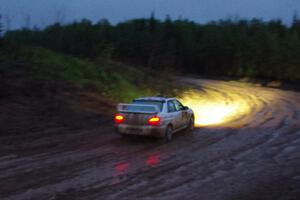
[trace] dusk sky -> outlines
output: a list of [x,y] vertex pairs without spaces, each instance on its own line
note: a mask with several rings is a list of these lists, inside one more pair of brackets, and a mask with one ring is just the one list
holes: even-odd
[[157,18],[164,19],[166,15],[170,15],[172,19],[177,19],[178,17],[190,19],[199,23],[204,23],[213,20],[238,17],[241,18],[250,18],[257,17],[266,20],[281,18],[286,23],[290,23],[295,12],[300,16],[300,0],[64,0],[0,0],[0,12],[3,16],[2,22],[5,26],[9,25],[11,29],[19,28],[30,25],[31,27],[35,25],[39,27],[43,27],[56,21],[58,21],[66,23],[84,18],[91,19],[94,23],[103,18],[105,18],[114,23],[130,19],[144,17],[149,17],[151,12],[154,11]]

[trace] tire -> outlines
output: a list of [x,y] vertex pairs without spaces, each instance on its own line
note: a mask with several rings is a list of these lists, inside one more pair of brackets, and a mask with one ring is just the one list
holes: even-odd
[[189,121],[188,128],[186,129],[190,132],[192,132],[194,129],[194,117],[191,117]]
[[173,130],[172,126],[170,125],[168,125],[165,131],[165,139],[164,137],[165,142],[170,142],[172,140]]

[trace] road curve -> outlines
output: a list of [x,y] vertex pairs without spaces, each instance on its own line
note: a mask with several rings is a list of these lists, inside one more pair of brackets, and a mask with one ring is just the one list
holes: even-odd
[[300,199],[300,94],[296,92],[261,87],[245,83],[190,79],[181,80],[193,87],[181,96],[182,100],[195,110],[198,127],[192,134],[183,132],[176,134],[172,142],[166,144],[153,139],[143,138],[123,138],[114,134],[110,126],[96,128],[92,130],[76,130],[68,134],[56,134],[35,141],[12,147],[5,146],[6,154],[2,153],[0,159],[0,199],[22,200],[27,199],[179,199],[206,199],[210,200],[237,199]]

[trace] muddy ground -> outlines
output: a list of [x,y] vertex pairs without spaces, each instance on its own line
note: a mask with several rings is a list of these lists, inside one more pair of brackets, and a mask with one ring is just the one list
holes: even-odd
[[251,113],[233,122],[231,127],[206,127],[198,128],[192,133],[177,133],[171,143],[164,143],[159,140],[146,138],[123,138],[113,132],[111,116],[113,105],[108,103],[94,92],[76,88],[66,83],[54,83],[36,80],[16,79],[15,74],[2,80],[1,88],[0,109],[0,199],[149,199],[205,199],[209,200],[252,199],[265,199],[296,200],[300,199],[300,93],[245,85],[238,85],[229,82],[188,79],[188,83],[202,88],[199,92],[215,91],[223,94],[224,98],[229,102],[233,100],[231,94],[244,98],[251,108]]

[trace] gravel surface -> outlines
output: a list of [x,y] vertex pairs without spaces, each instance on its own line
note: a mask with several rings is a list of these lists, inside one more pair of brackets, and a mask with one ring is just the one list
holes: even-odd
[[[300,199],[300,93],[279,90],[229,82],[189,79],[184,79],[187,83],[191,84],[204,95],[212,91],[219,94],[226,102],[231,103],[236,99],[243,100],[250,110],[245,115],[219,126],[196,128],[193,133],[182,132],[175,135],[172,143],[165,143],[156,139],[135,137],[125,138],[115,134],[108,118],[94,112],[78,110],[74,112],[74,106],[65,106],[52,112],[53,108],[42,109],[46,104],[42,101],[37,101],[33,106],[28,98],[22,100],[13,98],[9,100],[2,99],[0,106],[1,112],[0,117],[1,131],[7,133],[0,137],[0,199],[8,200],[39,199],[170,199],[200,199],[207,200],[264,199],[296,200]],[[73,99],[77,96],[72,96],[68,99]]]

